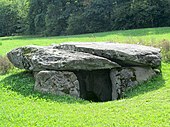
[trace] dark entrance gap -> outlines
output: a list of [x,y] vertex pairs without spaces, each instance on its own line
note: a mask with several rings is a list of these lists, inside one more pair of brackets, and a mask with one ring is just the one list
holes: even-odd
[[86,100],[97,102],[111,101],[112,99],[112,86],[110,78],[110,70],[98,70],[90,71],[81,70],[74,72],[76,75],[80,84],[80,97]]

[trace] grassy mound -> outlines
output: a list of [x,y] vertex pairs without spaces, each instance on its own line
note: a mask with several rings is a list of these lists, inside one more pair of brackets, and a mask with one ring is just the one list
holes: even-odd
[[[162,63],[162,75],[161,75],[146,83],[142,84],[134,89],[130,90],[126,92],[126,96],[122,99],[117,101],[101,103],[97,103],[85,101],[80,99],[76,99],[68,96],[55,96],[47,94],[46,95],[39,93],[33,91],[34,80],[31,73],[16,69],[13,70],[9,73],[0,77],[0,126],[14,126],[18,127],[20,126],[25,127],[41,126],[39,127],[46,126],[52,127],[61,126],[67,126],[65,127],[73,126],[73,127],[77,126],[81,127],[88,126],[102,126],[100,127],[107,126],[123,127],[130,126],[169,127],[170,125],[170,64],[166,63]],[[3,43],[0,46],[0,54],[5,55],[9,51],[14,48],[20,46],[32,44],[41,45],[48,45],[52,43],[58,43],[66,41],[112,41],[123,42],[136,43],[140,40],[145,40],[141,43],[149,45],[153,42],[158,43],[163,39],[170,40],[170,28],[158,28],[156,29],[145,29],[126,31],[121,31],[102,33],[72,36],[58,37],[8,37],[0,38],[0,43]],[[130,41],[127,39],[131,37],[132,41]],[[152,42],[152,38],[156,40]]]

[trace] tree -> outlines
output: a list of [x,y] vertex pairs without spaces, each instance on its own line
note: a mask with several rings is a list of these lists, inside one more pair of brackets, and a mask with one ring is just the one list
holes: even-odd
[[30,34],[43,34],[43,33],[45,30],[45,16],[48,2],[52,1],[50,0],[30,0],[29,10],[28,17],[29,23],[29,27],[28,29],[30,30],[28,30]]
[[0,1],[0,36],[9,36],[15,33],[17,28],[16,26],[18,17],[17,11],[13,7],[11,3],[11,2]]
[[62,3],[58,2],[56,5],[52,4],[52,3],[48,5],[47,10],[46,17],[45,15],[46,30],[46,35],[60,35],[60,34],[62,30],[62,25],[60,23],[61,19],[60,21],[61,18],[60,17],[61,14],[60,14],[62,10],[62,6],[61,8],[62,4],[61,6]]
[[170,15],[169,11],[167,11],[170,6],[170,4],[165,0],[144,0],[146,1],[140,0],[133,0],[129,1],[129,0],[124,3],[123,4],[119,3],[119,7],[118,5],[114,11],[113,28],[114,29],[129,29],[140,28],[155,27],[166,26],[168,23],[165,22],[170,20]]
[[19,34],[27,34],[28,30],[27,32],[28,28],[28,19],[27,19],[29,7],[29,0],[13,0],[13,2],[12,7],[13,5],[16,10],[17,8],[17,13],[18,17],[16,27],[17,25],[17,28],[16,33]]
[[170,0],[0,0],[0,36],[3,36],[15,34],[28,34],[41,35],[52,36],[56,35],[77,34],[97,32],[114,30],[119,29],[129,29],[140,28],[153,27],[170,26]]
[[91,2],[85,9],[84,13],[83,14],[85,20],[86,18],[86,28],[87,32],[95,32],[106,31],[111,30],[112,27],[110,26],[112,25],[111,22],[111,18],[113,10],[114,5],[114,1],[112,0],[93,0],[95,1],[91,1]]
[[85,20],[83,16],[80,14],[82,13],[78,14],[74,14],[69,17],[68,21],[68,25],[66,33],[70,35],[71,34],[79,34],[86,33]]

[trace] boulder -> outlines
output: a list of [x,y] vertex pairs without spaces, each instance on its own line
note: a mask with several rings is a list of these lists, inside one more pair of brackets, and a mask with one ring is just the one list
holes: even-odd
[[16,67],[33,71],[52,70],[64,70],[68,71],[73,70],[91,70],[106,69],[110,69],[118,67],[121,67],[116,63],[111,61],[105,58],[86,53],[72,51],[68,51],[57,49],[52,49],[51,47],[25,46],[27,47],[23,47],[15,49],[8,53],[7,55],[9,59]]
[[45,93],[50,93],[58,95],[63,95],[68,94],[75,97],[80,97],[87,100],[98,101],[108,101],[115,100],[121,98],[126,90],[142,83],[150,79],[158,73],[162,71],[160,69],[161,64],[161,60],[160,49],[154,48],[152,47],[130,44],[106,43],[102,42],[101,43],[91,42],[87,42],[85,43],[64,43],[59,45],[47,46],[27,46],[18,48],[13,50],[7,54],[10,61],[17,67],[23,69],[29,70],[34,72],[35,78],[35,83],[34,90],[39,91]]
[[88,53],[102,57],[106,58],[119,64],[122,66],[148,66],[156,68],[159,68],[161,65],[161,60],[160,49],[147,46],[145,46],[134,44],[121,44],[117,43],[101,42],[87,42],[81,43],[72,42],[68,43],[63,43],[59,45],[54,46],[53,48],[60,49],[75,51]]
[[69,72],[53,71],[41,71],[39,72],[35,72],[35,83],[34,90],[44,93],[51,93],[57,95],[63,95],[68,94],[75,97],[80,97],[79,81],[78,81],[76,76],[73,72]]
[[148,67],[123,67],[125,68],[117,69],[112,69],[110,72],[110,77],[112,84],[112,100],[115,100],[121,98],[124,94],[125,90],[126,90],[142,83],[152,78],[156,75],[156,73],[152,68]]

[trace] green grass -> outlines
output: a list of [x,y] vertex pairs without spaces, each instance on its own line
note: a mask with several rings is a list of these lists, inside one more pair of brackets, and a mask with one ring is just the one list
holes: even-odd
[[48,45],[56,43],[75,41],[77,42],[90,41],[103,41],[112,42],[131,43],[139,43],[147,45],[153,45],[156,43],[158,43],[164,39],[169,40],[170,40],[170,27],[166,27],[162,28],[154,28],[140,29],[134,30],[118,31],[108,32],[98,33],[88,34],[69,36],[64,36],[50,37],[46,37],[26,36],[19,36],[5,37],[1,37],[0,40],[0,55],[5,55],[6,53],[14,48],[21,46],[30,45],[30,44],[39,45]]
[[[0,127],[5,127],[3,126],[12,127],[14,126],[19,127],[31,127],[35,126],[44,127],[60,127],[65,126],[80,127],[89,126],[114,127],[131,127],[135,126],[148,127],[170,127],[170,63],[162,63],[162,77],[161,75],[148,82],[141,85],[133,89],[126,92],[126,98],[116,101],[101,103],[97,103],[85,101],[80,99],[76,99],[68,96],[56,96],[45,94],[38,93],[33,91],[34,81],[31,73],[16,69],[13,70],[8,74],[0,76]],[[141,38],[150,40],[153,36],[155,40],[170,39],[170,28],[158,28],[156,29],[146,29],[127,31],[122,31],[102,33],[95,34],[94,33],[95,37],[89,37],[91,34],[77,36],[61,37],[37,38],[39,37],[12,37],[0,38],[2,45],[0,45],[0,53],[4,55],[4,54],[15,47],[32,44],[43,45],[47,45],[55,42],[59,43],[65,41],[108,41],[110,39],[122,42],[126,42],[126,38],[130,37],[137,40]],[[148,45],[152,42],[146,41]],[[117,36],[117,40],[113,37]]]

